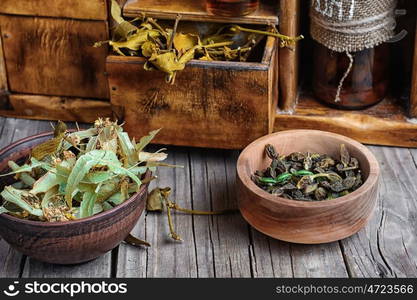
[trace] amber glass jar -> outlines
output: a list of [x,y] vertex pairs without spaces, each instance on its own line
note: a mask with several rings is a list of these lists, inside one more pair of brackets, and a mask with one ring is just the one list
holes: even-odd
[[259,0],[206,0],[207,10],[210,13],[217,15],[231,17],[235,17],[247,15],[252,13],[257,10],[259,4]]
[[367,108],[381,101],[387,94],[389,83],[389,45],[383,44],[373,48],[351,53],[353,60],[351,70],[343,82],[340,92],[340,102],[335,102],[336,95],[342,78],[348,69],[350,64],[350,60],[346,53],[341,53],[333,51],[314,41],[313,76],[313,90],[315,97],[332,107],[351,110]]

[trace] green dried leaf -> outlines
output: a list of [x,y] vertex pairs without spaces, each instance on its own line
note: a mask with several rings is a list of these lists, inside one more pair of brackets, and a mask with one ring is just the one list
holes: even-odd
[[114,20],[118,23],[121,24],[119,23],[125,22],[125,21],[122,16],[122,12],[121,8],[118,3],[114,0],[111,0],[111,15]]
[[147,211],[162,211],[163,209],[163,204],[165,200],[165,198],[160,188],[154,188],[149,194],[147,199],[146,208]]
[[87,192],[83,194],[82,202],[81,202],[79,214],[80,214],[80,218],[90,217],[90,216],[94,215],[94,207],[97,196],[95,193],[91,193]]
[[94,184],[98,184],[109,180],[113,177],[115,176],[115,174],[111,172],[107,171],[94,171],[96,172],[89,173],[86,175],[85,180]]
[[111,203],[105,202],[103,202],[102,205],[103,211],[107,211],[112,209],[115,207],[110,204]]
[[40,193],[44,193],[49,190],[53,187],[58,185],[59,181],[56,175],[50,171],[49,170],[46,174],[41,177],[34,183],[33,187],[30,192],[32,194],[36,195]]
[[43,197],[41,204],[42,209],[44,209],[48,207],[52,199],[57,195],[58,195],[58,186],[54,186],[54,187],[45,192],[45,194]]
[[165,53],[159,54],[155,54],[150,57],[148,61],[156,68],[161,71],[168,74],[168,75],[172,75],[175,71],[180,71],[184,69],[185,68],[185,64],[180,62],[179,61],[176,54],[173,52],[167,52]]
[[72,208],[72,202],[73,192],[76,190],[77,186],[93,166],[107,166],[111,164],[116,166],[121,164],[117,158],[116,154],[114,152],[103,150],[94,150],[79,157],[77,161],[68,178],[65,193],[65,199],[69,207]]
[[147,41],[143,43],[141,47],[143,57],[150,57],[156,53],[158,53],[159,48],[158,47],[153,41]]
[[139,161],[142,162],[157,162],[162,161],[166,159],[168,155],[165,153],[152,153],[141,151],[143,152],[139,152]]
[[24,198],[29,198],[34,196],[29,194],[27,191],[18,190],[10,186],[6,186],[2,192],[0,194],[3,198],[4,200],[15,204],[32,215],[40,217],[44,215],[41,209],[37,208],[34,207],[27,202]]
[[198,35],[193,34],[189,33],[186,34],[182,33],[177,33],[174,38],[173,41],[174,46],[176,50],[180,53],[184,53],[190,49],[201,44],[200,40]]
[[118,135],[119,143],[121,147],[121,152],[124,159],[124,165],[125,167],[129,167],[134,165],[138,163],[139,158],[134,145],[131,141],[128,134],[125,132],[118,132],[117,135]]
[[127,40],[123,41],[110,41],[108,42],[112,47],[114,51],[123,56],[124,56],[124,53],[120,50],[123,49],[128,49],[134,51],[138,51],[142,48],[141,47],[145,42],[149,41],[149,37],[156,38],[160,36],[160,32],[156,30],[140,30],[135,33],[129,36]]
[[[23,167],[21,167],[13,161],[9,161],[8,164],[8,165],[12,170],[14,172],[19,173],[19,174],[16,178],[20,179],[24,184],[28,186],[32,186],[35,182],[36,180],[27,172],[21,172],[22,168]],[[33,170],[34,168],[34,166],[28,166]]]
[[124,200],[121,192],[117,192],[107,199],[105,203],[111,203],[115,205],[115,206],[119,205],[124,202]]
[[4,207],[2,206],[0,206],[0,215],[4,213],[10,213],[10,211]]
[[139,143],[137,143],[135,147],[137,152],[140,153],[154,138],[159,132],[161,129],[161,128],[150,132],[149,133],[147,136],[144,136],[140,139]]
[[35,161],[31,163],[31,165],[24,164],[26,165],[24,165],[19,167],[15,162],[9,160],[8,165],[13,171],[6,174],[1,174],[0,177],[8,176],[21,173],[30,172],[34,169],[41,166],[42,164],[41,162]]

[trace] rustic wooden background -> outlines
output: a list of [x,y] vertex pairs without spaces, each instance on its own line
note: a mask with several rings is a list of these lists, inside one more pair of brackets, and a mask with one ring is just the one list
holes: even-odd
[[[191,216],[178,213],[173,215],[177,231],[185,241],[177,244],[169,239],[166,217],[156,213],[149,213],[142,216],[132,233],[152,243],[152,247],[140,249],[124,244],[103,256],[89,263],[72,266],[62,266],[45,264],[24,256],[10,248],[5,241],[0,240],[0,277],[281,277],[417,277],[417,175],[417,149],[382,147],[370,146],[380,163],[382,174],[378,203],[373,217],[368,225],[357,234],[342,241],[320,245],[297,245],[271,239],[251,228],[238,213],[220,216]],[[237,151],[169,147],[169,162],[185,166],[185,169],[161,169],[154,185],[173,187],[172,199],[182,206],[197,209],[219,209],[236,207],[234,188]],[[0,118],[0,148],[16,140],[50,129],[50,122]]]

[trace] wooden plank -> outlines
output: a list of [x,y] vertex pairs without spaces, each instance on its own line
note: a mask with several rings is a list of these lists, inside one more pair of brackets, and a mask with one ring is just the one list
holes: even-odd
[[206,10],[205,1],[185,0],[179,0],[175,1],[165,0],[154,1],[150,0],[129,0],[125,5],[123,9],[123,15],[130,17],[136,17],[143,13],[144,13],[148,16],[163,19],[175,19],[179,12],[182,16],[182,20],[195,21],[221,22],[228,23],[261,24],[278,24],[278,17],[277,4],[276,0],[261,1],[259,9],[255,12],[249,15],[242,17],[226,17],[210,15]]
[[250,228],[252,245],[252,258],[251,260],[253,272],[253,276],[257,278],[286,278],[293,277],[293,269],[290,248],[290,243],[285,242],[273,239],[263,234],[252,228]]
[[[164,128],[155,140],[155,143],[233,149],[242,148],[252,141],[268,132],[268,90],[273,87],[268,79],[268,65],[260,64],[267,70],[249,70],[245,68],[252,63],[241,63],[242,67],[237,67],[235,63],[225,62],[207,63],[199,61],[192,61],[185,70],[177,74],[175,85],[169,85],[164,80],[165,75],[155,71],[151,72],[143,70],[143,59],[112,56],[107,61],[112,106],[119,119],[124,119],[126,123],[125,128],[131,135],[139,137],[156,128]],[[245,134],[236,134],[244,130]]]
[[[118,248],[117,255],[117,259],[116,278],[145,278],[147,270],[147,262],[148,250],[150,250],[145,247],[141,248],[136,247],[123,243],[121,243]],[[146,213],[145,211],[134,228],[131,233],[135,236],[143,240],[147,240],[146,233],[147,224],[146,219]],[[165,235],[165,231],[164,231],[159,234]]]
[[312,245],[306,245],[292,244],[290,247],[293,266],[294,278],[304,277],[317,278],[321,277],[336,278],[348,277],[347,271],[339,245],[336,241],[335,243]]
[[[285,111],[291,111],[293,110],[297,100],[298,88],[298,57],[299,47],[297,43],[294,49],[284,48],[280,48],[280,76],[279,74],[281,96],[279,104],[280,108]],[[300,0],[287,0],[283,1],[280,1],[280,21],[279,28],[281,33],[290,36],[295,36],[299,35],[300,4]]]
[[83,264],[64,266],[66,265],[58,265],[43,263],[31,258],[27,258],[22,275],[23,278],[78,278],[82,277],[91,278],[107,278],[111,277],[111,251],[92,261]]
[[0,7],[0,13],[19,15],[36,16],[59,17],[94,20],[106,20],[107,18],[106,0],[73,0],[69,2],[66,0],[56,0],[52,1],[44,0],[39,0],[35,1],[31,0],[2,0],[2,3]]
[[412,72],[411,92],[410,97],[410,115],[413,117],[417,117],[417,26],[416,24],[415,41],[414,52],[414,56]]
[[7,75],[5,61],[3,49],[3,45],[1,33],[1,27],[0,30],[0,97],[8,92],[9,89],[8,88]]
[[412,147],[417,147],[417,123],[412,120],[408,120],[404,115],[404,111],[398,104],[395,99],[386,99],[377,105],[365,110],[355,111],[345,111],[330,108],[319,103],[313,98],[308,95],[302,95],[293,114],[282,112],[278,112],[275,117],[274,131],[278,131],[290,129],[316,129],[333,132],[348,136],[364,143],[382,145]]
[[[194,216],[194,226],[199,277],[252,277],[250,257],[251,247],[248,232],[248,226],[239,213],[230,214],[210,217],[204,216]],[[237,208],[234,189],[235,185],[235,166],[238,152],[215,150],[202,150],[191,152],[191,180],[193,204],[193,208],[199,210],[220,210]]]
[[107,25],[105,21],[94,21],[15,16],[9,15],[0,15],[0,25],[2,32],[3,44],[9,87],[12,92],[47,95],[95,98],[107,99],[109,94],[107,80],[105,73],[105,59],[107,55],[107,47],[93,48],[94,42],[108,39]]
[[13,94],[9,96],[9,101],[4,105],[7,107],[0,107],[0,115],[4,116],[34,119],[52,120],[73,121],[90,123],[95,121],[98,117],[111,117],[112,113],[109,101],[92,100],[79,98],[59,97],[49,96]]
[[381,173],[379,200],[374,216],[366,227],[357,234],[341,242],[342,247],[351,277],[417,277],[416,259],[417,255],[417,241],[416,234],[417,222],[416,218],[417,206],[415,200],[415,196],[417,192],[417,185],[414,179],[417,174],[417,150],[381,147],[371,147],[372,150],[380,163]]
[[[166,213],[162,214],[158,213],[148,213],[146,217],[146,234],[144,238],[152,245],[147,251],[146,277],[197,277],[197,270],[194,235],[193,231],[192,216],[174,212],[172,215],[176,231],[182,238],[184,242],[175,242],[169,237],[169,233]],[[173,168],[159,169],[157,173],[158,179],[153,184],[153,186],[166,187],[172,187],[171,200],[176,202],[183,207],[191,207],[191,196],[190,175],[188,167],[189,163],[187,150],[182,148],[176,148],[175,151],[168,151],[169,157],[167,161],[171,163],[184,166],[184,169],[180,168]],[[139,269],[138,272],[143,272]],[[135,251],[142,251],[138,249]]]

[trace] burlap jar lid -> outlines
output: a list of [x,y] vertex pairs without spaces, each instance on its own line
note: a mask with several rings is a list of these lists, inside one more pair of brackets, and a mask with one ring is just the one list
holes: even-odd
[[311,35],[313,39],[330,49],[339,52],[354,52],[374,47],[392,38],[394,34],[395,22],[395,17],[394,13],[397,0],[313,0],[310,11],[311,23]]

